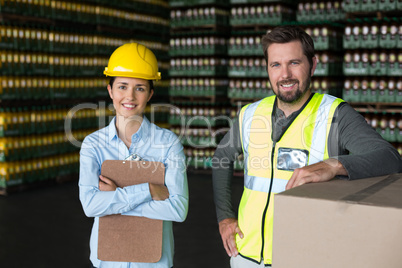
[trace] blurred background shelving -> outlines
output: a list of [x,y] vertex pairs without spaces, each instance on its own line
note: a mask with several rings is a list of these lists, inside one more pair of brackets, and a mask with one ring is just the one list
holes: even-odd
[[[37,1],[1,1],[0,6],[0,140],[0,188],[5,195],[11,188],[48,180],[64,180],[70,178],[76,178],[78,173],[80,144],[85,136],[108,124],[113,115],[113,109],[106,88],[108,81],[102,74],[112,52],[119,46],[128,42],[139,42],[153,50],[158,58],[160,71],[166,75],[169,68],[169,7],[167,1],[135,1],[127,0],[114,3],[100,0],[84,1],[61,1],[39,0]],[[169,81],[167,75],[158,83],[152,104],[160,103],[166,98]],[[166,109],[155,107],[153,115],[155,122],[166,127]],[[145,113],[151,113],[150,108]]]
[[[231,125],[239,109],[244,105],[273,94],[266,73],[266,64],[260,43],[262,36],[274,27],[283,24],[299,25],[313,37],[317,54],[318,64],[312,80],[313,89],[317,92],[330,94],[343,98],[365,117],[367,122],[402,153],[402,80],[401,51],[402,45],[401,2],[390,0],[298,1],[282,0],[190,0],[127,0],[115,2],[102,0],[70,1],[43,0],[23,1],[0,1],[0,187],[5,193],[11,187],[43,180],[56,180],[70,176],[77,177],[79,143],[88,134],[108,124],[113,115],[113,109],[106,90],[108,80],[102,73],[110,55],[120,44],[136,41],[147,46],[156,54],[163,79],[155,84],[155,95],[144,113],[155,123],[162,127],[169,128],[179,136],[185,149],[188,167],[192,170],[210,170],[212,157],[217,145]],[[235,164],[235,172],[241,175],[243,164],[240,157]],[[71,132],[65,133],[65,121],[71,125]]]
[[211,165],[211,158],[216,148],[223,136],[222,128],[226,129],[229,125],[228,119],[229,103],[227,98],[228,76],[228,64],[227,47],[229,27],[229,1],[192,1],[170,1],[171,10],[170,15],[171,20],[170,43],[170,65],[169,74],[171,79],[169,88],[170,104],[175,106],[171,110],[169,121],[171,128],[181,139],[186,157],[186,163],[189,169],[209,169]]

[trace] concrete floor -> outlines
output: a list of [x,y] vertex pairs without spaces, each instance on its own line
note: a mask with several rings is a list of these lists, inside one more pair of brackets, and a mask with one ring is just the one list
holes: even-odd
[[[9,268],[23,268],[27,267],[36,268],[88,268],[89,262],[89,237],[93,219],[84,216],[78,197],[78,190],[77,181],[59,184],[47,185],[0,197],[0,267]],[[175,245],[174,268],[229,268],[229,258],[223,248],[219,234],[212,194],[211,173],[197,174],[189,171],[188,175],[190,198],[189,213],[185,223],[174,223]],[[243,187],[242,177],[234,177],[233,199],[238,203]]]

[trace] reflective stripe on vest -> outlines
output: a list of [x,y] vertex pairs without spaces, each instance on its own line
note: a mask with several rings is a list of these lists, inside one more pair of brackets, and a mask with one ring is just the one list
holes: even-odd
[[327,133],[329,132],[329,128],[331,127],[333,111],[331,115],[330,112],[332,105],[337,98],[327,95],[323,95],[326,96],[322,100],[318,109],[315,124],[311,147],[309,153],[309,160],[308,165],[314,164],[323,160],[326,149]]
[[[308,165],[321,161],[328,157],[327,146],[328,135],[335,109],[343,101],[332,96],[320,94],[315,94],[289,127],[285,133],[276,144],[273,163],[274,175],[269,204],[265,219],[264,229],[262,225],[264,210],[267,203],[269,188],[271,181],[271,157],[273,144],[272,139],[272,113],[275,97],[269,97],[244,107],[239,114],[239,126],[244,158],[244,183],[245,187],[239,208],[239,226],[244,235],[243,239],[235,237],[240,254],[257,262],[261,259],[261,251],[263,254],[264,264],[272,264],[272,244],[273,208],[274,194],[284,191],[287,183],[293,172],[286,170],[280,170],[276,168],[278,151],[280,147],[307,150],[309,151]],[[264,242],[262,238],[262,230],[264,230]]]
[[[261,177],[251,176],[245,175],[245,179],[244,183],[246,188],[251,190],[263,192],[268,193],[269,188],[270,184],[270,179],[265,178]],[[285,188],[288,181],[288,180],[285,179],[275,178],[274,179],[273,185],[271,191],[273,193],[278,193],[284,191]]]

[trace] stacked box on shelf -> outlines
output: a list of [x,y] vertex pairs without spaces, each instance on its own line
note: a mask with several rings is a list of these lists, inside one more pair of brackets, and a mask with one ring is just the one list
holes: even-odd
[[[169,75],[173,77],[177,77],[182,76],[186,77],[203,76],[215,77],[216,76],[222,76],[226,75],[227,71],[227,60],[221,57],[217,57],[215,56],[208,56],[177,58],[172,58],[170,66]],[[179,57],[179,55],[176,56]]]
[[235,104],[237,100],[257,100],[273,94],[267,79],[265,59],[261,56],[263,53],[260,43],[262,34],[261,32],[247,32],[233,33],[229,40],[229,46],[228,53],[231,57],[229,61],[229,76],[231,77],[229,85],[228,97]]
[[[266,64],[260,44],[262,33],[259,31],[243,29],[241,25],[237,25],[236,30],[232,30],[232,34],[229,40],[229,46],[228,53],[230,57],[229,62],[229,70],[228,74],[230,79],[228,93],[228,98],[230,99],[233,106],[238,106],[245,102],[249,102],[269,96],[272,92],[269,87],[266,70]],[[232,10],[239,8],[235,6],[232,6]]]
[[[25,136],[7,137],[0,137],[0,162],[7,162],[28,160],[34,158],[45,157],[60,154],[71,153],[77,151],[77,147],[73,146],[64,132],[56,132],[42,135],[38,134]],[[96,130],[96,128],[91,129],[75,130],[72,133],[72,137],[80,141],[87,135]]]
[[194,36],[190,37],[190,36],[183,37],[170,38],[170,47],[169,54],[171,57],[180,56],[186,56],[209,55],[222,55],[226,54],[227,48],[226,44],[226,40],[224,37],[210,36]]
[[391,22],[387,21],[382,22],[376,18],[372,19],[365,18],[364,20],[359,19],[349,20],[346,26],[343,40],[343,44],[345,48],[352,49],[356,49],[360,48],[367,49],[374,49],[378,48],[383,49],[398,49],[402,48],[401,36],[400,29],[400,20],[399,23],[396,19]]
[[68,175],[76,172],[79,167],[79,153],[68,153],[66,154],[58,154],[53,156],[33,158],[28,160],[15,161],[9,162],[0,162],[0,189],[6,189],[15,186],[37,182],[57,178],[55,177]]
[[367,104],[371,105],[375,104],[396,105],[402,103],[402,79],[394,77],[369,77],[365,76],[361,77],[355,76],[357,77],[346,77],[344,84],[343,98],[347,101],[353,104]]
[[37,106],[25,107],[25,109],[13,107],[0,108],[0,137],[11,137],[18,136],[25,137],[29,135],[67,131],[65,128],[67,124],[71,125],[70,130],[90,128],[93,129],[99,127],[98,120],[99,117],[107,112],[100,113],[102,111],[106,111],[106,107],[98,107],[96,110],[93,106],[71,107],[71,105],[66,105],[60,106],[50,105],[43,106]]
[[345,19],[345,13],[342,8],[342,4],[340,1],[336,1],[314,2],[308,1],[306,2],[302,2],[298,3],[297,14],[297,21],[300,22],[323,21],[341,21]]
[[343,72],[346,77],[343,89],[343,98],[358,110],[363,113],[376,111],[374,116],[369,115],[372,125],[377,123],[378,114],[382,114],[381,125],[374,127],[385,139],[393,143],[395,147],[399,148],[402,131],[393,131],[393,120],[388,124],[386,119],[401,115],[402,107],[402,69],[400,48],[402,47],[401,36],[401,21],[399,17],[394,17],[393,12],[388,13],[384,11],[390,11],[390,5],[396,10],[396,2],[391,4],[386,1],[351,2],[347,1],[344,6],[349,18],[346,22],[343,43],[345,50],[343,66]]
[[297,7],[297,22],[313,39],[316,52],[317,64],[312,80],[313,84],[313,91],[321,93],[328,93],[340,97],[342,93],[342,79],[342,50],[343,52],[342,42],[343,26],[341,22],[345,19],[345,13],[342,7],[342,2],[336,1],[327,1],[319,2],[307,1],[305,2],[300,2]]
[[347,12],[351,13],[360,12],[366,12],[387,11],[393,11],[398,10],[398,11],[402,10],[402,5],[400,1],[388,0],[371,0],[367,1],[361,0],[345,0],[343,4],[343,9]]
[[[224,127],[228,125],[228,118],[224,116],[226,116],[228,112],[225,107],[217,107],[212,104],[208,105],[204,103],[200,104],[194,103],[188,103],[185,105],[178,106],[170,110],[169,123],[175,126],[184,126],[182,127],[191,126],[202,127],[215,128],[219,128]],[[187,130],[187,128],[183,128]]]
[[[80,109],[73,113],[70,108],[62,107],[41,107],[31,107],[31,109],[1,108],[0,114],[0,187],[5,188],[19,184],[30,183],[40,180],[53,179],[59,176],[77,173],[78,161],[78,152],[81,142],[85,136],[100,128],[99,119],[101,115],[109,117],[102,120],[106,122],[110,118],[110,110]],[[46,168],[49,164],[49,160],[51,166],[57,164],[57,169],[47,170]],[[69,127],[65,128],[66,123]]]
[[342,93],[343,83],[343,82],[335,77],[314,77],[314,79],[312,79],[312,87],[314,91],[315,92],[323,94],[329,94],[334,96],[338,96]]
[[343,28],[338,24],[334,23],[330,23],[327,25],[323,25],[317,26],[317,24],[305,26],[303,27],[308,34],[312,37],[314,42],[315,50],[320,51],[331,51],[338,52],[342,51],[343,46],[342,45],[342,40]]
[[220,8],[204,8],[202,7],[197,9],[189,8],[185,10],[181,11],[177,9],[173,18],[172,16],[171,26],[172,28],[183,27],[188,27],[192,26],[197,27],[205,25],[223,25],[227,24],[227,15],[225,10]]
[[[106,87],[108,80],[102,74],[112,52],[120,45],[130,42],[142,43],[154,51],[158,58],[159,70],[165,74],[164,79],[156,84],[164,93],[154,95],[165,97],[169,81],[166,77],[169,66],[169,7],[167,1],[120,1],[112,4],[108,1],[93,0],[81,1],[5,1],[0,2],[1,21],[0,26],[0,103],[0,189],[3,194],[9,187],[78,173],[79,149],[84,137],[109,123],[114,113],[111,107]],[[165,111],[158,111],[154,114],[149,115],[157,120],[167,120]]]
[[[390,103],[400,103],[400,99],[397,89],[402,73],[401,59],[402,53],[398,51],[399,41],[398,25],[394,23],[382,22],[377,19],[364,18],[366,19],[349,20],[349,24],[345,28],[345,33],[343,42],[346,49],[347,49],[344,56],[343,71],[348,78],[347,83],[345,81],[344,94],[345,100],[352,102],[375,103],[373,102]],[[370,90],[366,92],[366,88],[360,87],[356,89],[349,86],[351,84],[370,85]],[[369,83],[362,83],[365,81],[372,81]]]
[[228,80],[227,75],[227,62],[228,2],[222,1],[196,1],[171,1],[171,14],[170,65],[169,74],[171,79],[169,90],[170,102],[173,106],[170,113],[169,122],[173,130],[180,138],[184,147],[188,166],[198,169],[201,168],[206,169],[211,167],[211,158],[216,147],[222,137],[221,128],[226,128],[229,124],[226,105]]
[[376,111],[374,112],[367,111],[362,113],[366,120],[376,131],[397,148],[398,152],[402,155],[402,113],[395,111],[390,113],[384,112],[380,113]]
[[343,71],[345,75],[350,76],[360,75],[369,76],[384,76],[397,77],[402,75],[402,69],[400,65],[400,59],[397,58],[402,56],[401,55],[400,51],[397,55],[397,52],[393,50],[360,50],[347,50],[344,56]]
[[[145,29],[151,33],[169,32],[168,7],[167,1],[155,1],[155,3],[150,3],[147,1],[120,1],[111,5],[110,2],[100,3],[91,3],[94,1],[81,1],[85,3],[79,3],[75,1],[57,1],[55,0],[32,3],[35,1],[14,1],[6,0],[1,2],[0,11],[2,12],[35,17],[45,20],[60,20],[84,24],[89,24],[106,25],[119,28],[128,28],[132,30],[138,30],[142,31]],[[128,5],[121,3],[129,3]]]
[[145,15],[147,14],[152,15],[166,19],[170,18],[169,17],[169,6],[168,1],[160,0],[121,0],[117,2],[112,2],[108,0],[85,0],[84,2],[101,5],[119,9],[124,10],[124,9],[135,10],[139,14]]
[[276,1],[281,3],[271,2],[267,3],[263,1],[258,1],[260,2],[251,3],[247,5],[232,5],[231,10],[230,24],[233,26],[258,25],[266,24],[271,25],[279,25],[285,22],[289,22],[294,20],[294,9],[288,6],[288,4],[283,1]]
[[310,22],[306,21],[300,22],[300,25],[313,39],[316,52],[317,63],[313,78],[312,79],[312,88],[314,92],[331,94],[338,97],[342,96],[343,79],[342,64],[342,35],[343,29],[341,25],[335,22],[327,20],[322,20],[319,26],[317,22]]
[[180,78],[172,78],[169,90],[169,94],[173,99],[176,97],[209,97],[213,99],[220,98],[226,96],[227,88],[227,79],[206,78],[194,77],[184,77]]
[[[166,62],[160,61],[160,68],[167,75],[168,63],[167,58],[168,44],[144,40],[118,38],[91,34],[85,35],[81,33],[77,34],[46,29],[46,25],[42,26],[43,30],[39,31],[35,28],[24,28],[15,21],[13,25],[0,25],[1,41],[0,46],[0,56],[2,70],[1,74],[2,90],[0,94],[1,99],[15,98],[19,99],[64,98],[72,99],[78,97],[82,98],[107,97],[107,92],[104,86],[107,80],[100,75],[107,64],[108,58],[116,47],[126,42],[139,42],[149,47],[157,53]],[[74,54],[75,51],[91,51],[99,51],[99,54],[88,56]],[[48,42],[42,42],[40,38],[31,38],[31,36],[39,36]],[[25,44],[21,49],[20,44]],[[17,48],[13,50],[8,48]]]
[[85,98],[83,99],[96,98],[106,98],[108,94],[105,89],[106,79],[102,78],[67,78],[41,77],[36,77],[23,76],[19,77],[13,76],[1,76],[0,79],[1,84],[0,97],[3,100],[37,100],[74,99]]
[[334,52],[329,52],[325,51],[325,52],[318,51],[316,54],[317,60],[317,64],[316,69],[314,73],[315,76],[342,76],[342,58],[338,53]]
[[169,6],[173,9],[184,7],[201,6],[223,6],[225,7],[230,4],[228,0],[223,0],[219,1],[215,0],[170,0],[169,2]]
[[253,79],[237,78],[233,77],[230,81],[229,85],[228,98],[231,99],[233,105],[237,106],[242,105],[243,102],[249,102],[252,100],[256,100],[265,98],[274,94],[270,85],[266,78],[257,79],[257,80]]
[[262,33],[257,33],[253,32],[248,35],[232,35],[229,40],[229,44],[228,53],[229,56],[260,56],[262,51],[261,44],[260,46],[261,41],[261,37]]
[[255,58],[241,57],[237,57],[235,58],[231,58],[229,62],[229,75],[232,77],[245,77],[243,78],[251,77],[255,77],[257,78],[262,77],[267,74],[266,73],[266,65],[265,60],[260,58],[261,57]]
[[211,167],[211,157],[212,157],[216,147],[219,143],[231,122],[228,116],[228,109],[224,107],[217,107],[214,103],[206,104],[205,103],[199,104],[192,102],[185,105],[179,105],[170,110],[169,123],[173,132],[178,135],[184,147],[188,166],[196,168],[202,168],[206,169]]

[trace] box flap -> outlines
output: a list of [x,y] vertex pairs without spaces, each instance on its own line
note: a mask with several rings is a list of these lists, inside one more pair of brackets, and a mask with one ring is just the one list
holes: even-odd
[[337,179],[322,183],[312,183],[293,188],[278,194],[279,195],[291,196],[316,199],[320,199],[361,204],[391,207],[402,208],[402,200],[401,196],[402,192],[402,174],[393,174],[391,175],[383,176],[350,181]]

